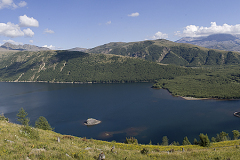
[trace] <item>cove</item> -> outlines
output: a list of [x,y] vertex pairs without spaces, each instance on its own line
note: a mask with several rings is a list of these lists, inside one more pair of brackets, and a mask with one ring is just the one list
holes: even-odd
[[[0,82],[0,112],[10,119],[10,122],[17,123],[16,118],[19,109],[23,107],[28,114],[30,119],[30,123],[33,127],[37,117],[44,116],[55,130],[53,131],[64,134],[109,141],[124,142],[126,137],[133,137],[137,138],[139,143],[146,144],[151,140],[153,144],[161,143],[163,136],[168,136],[169,142],[176,141],[182,142],[183,138],[187,136],[191,142],[201,133],[208,134],[209,138],[224,130],[232,137],[232,130],[239,130],[239,125],[240,119],[234,116],[233,113],[240,110],[240,100],[229,101],[213,100],[203,100],[191,101],[185,100],[180,97],[173,97],[166,90],[160,89],[151,89],[152,83],[136,83],[114,84],[63,84],[41,83],[14,83]],[[83,124],[87,118],[95,118],[103,122],[95,126],[88,127]]]

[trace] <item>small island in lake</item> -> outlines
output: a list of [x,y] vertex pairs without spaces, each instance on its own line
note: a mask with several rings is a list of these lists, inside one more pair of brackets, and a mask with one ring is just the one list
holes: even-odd
[[89,118],[83,123],[88,126],[96,125],[102,122],[99,120],[98,120],[91,118]]
[[240,118],[240,112],[236,112],[238,111],[234,112],[234,116],[235,116]]

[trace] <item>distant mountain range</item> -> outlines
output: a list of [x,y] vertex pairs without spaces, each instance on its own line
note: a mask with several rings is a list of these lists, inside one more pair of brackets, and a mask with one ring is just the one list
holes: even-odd
[[84,48],[74,47],[76,48],[68,49],[68,51],[79,51],[83,52],[88,49]]
[[187,43],[208,48],[215,49],[230,51],[236,51],[240,52],[240,35],[222,34],[214,34],[212,35],[200,37],[188,37],[180,38],[182,39],[175,41],[178,43]]
[[15,45],[11,43],[7,42],[5,43],[4,44],[0,46],[0,50],[12,50],[27,51],[36,51],[47,50],[51,50],[48,48],[44,47],[40,47],[33,45],[26,44],[22,45]]

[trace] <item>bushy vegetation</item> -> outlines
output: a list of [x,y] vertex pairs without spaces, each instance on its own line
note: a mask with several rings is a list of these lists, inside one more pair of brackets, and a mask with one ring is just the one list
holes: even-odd
[[131,138],[126,138],[125,142],[123,143],[128,144],[136,144],[137,145],[138,144],[138,140],[134,137],[129,137]]

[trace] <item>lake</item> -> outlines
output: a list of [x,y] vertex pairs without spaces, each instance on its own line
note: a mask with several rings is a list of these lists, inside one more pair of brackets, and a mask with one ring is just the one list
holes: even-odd
[[[151,140],[153,144],[162,143],[162,136],[168,136],[169,142],[176,141],[181,142],[186,135],[192,143],[194,138],[198,138],[200,133],[208,134],[209,138],[223,131],[227,132],[232,138],[232,130],[239,130],[240,126],[240,118],[234,117],[232,112],[240,110],[240,100],[227,101],[217,100],[199,100],[191,101],[185,100],[180,97],[172,97],[166,90],[152,89],[152,83],[136,83],[114,84],[63,84],[41,83],[14,83],[0,82],[0,112],[10,119],[10,122],[17,123],[16,118],[19,109],[23,107],[28,114],[30,119],[30,123],[33,127],[38,117],[44,116],[54,129],[55,132],[82,137],[111,141],[124,142],[126,137],[133,137],[137,138],[139,143],[148,144]],[[99,124],[91,127],[83,126],[83,122],[88,118],[95,118],[103,122]]]

